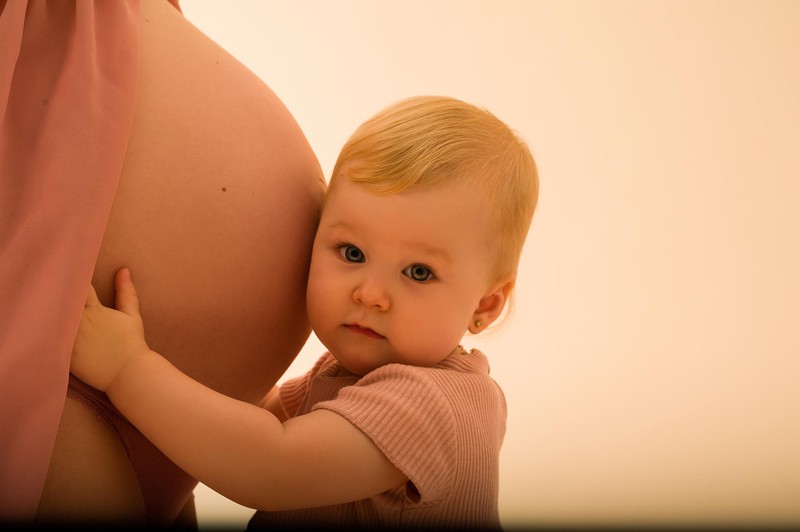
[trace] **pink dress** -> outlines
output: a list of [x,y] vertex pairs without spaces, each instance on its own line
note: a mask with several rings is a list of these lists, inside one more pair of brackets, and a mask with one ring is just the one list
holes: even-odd
[[70,352],[123,165],[134,113],[138,77],[139,2],[135,0],[60,2],[0,0],[0,269],[0,520],[27,520],[34,516],[45,479],[67,388]]

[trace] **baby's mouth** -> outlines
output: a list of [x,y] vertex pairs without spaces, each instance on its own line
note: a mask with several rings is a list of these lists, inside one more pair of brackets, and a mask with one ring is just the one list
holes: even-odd
[[355,333],[371,338],[378,339],[384,339],[384,336],[369,328],[354,323],[352,324],[345,324],[344,327],[348,330]]

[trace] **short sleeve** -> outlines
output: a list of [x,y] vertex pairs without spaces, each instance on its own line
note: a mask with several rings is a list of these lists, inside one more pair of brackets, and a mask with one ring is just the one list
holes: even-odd
[[418,505],[435,504],[446,497],[451,488],[456,469],[456,425],[450,399],[430,375],[431,369],[395,364],[380,367],[354,384],[341,389],[336,399],[316,404],[313,409],[323,408],[342,415],[368,436],[392,463],[408,477],[419,494]]

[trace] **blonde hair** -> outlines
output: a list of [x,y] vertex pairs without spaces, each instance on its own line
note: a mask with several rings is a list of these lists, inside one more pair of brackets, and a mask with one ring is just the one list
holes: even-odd
[[494,226],[490,233],[497,236],[495,244],[494,282],[515,276],[521,252],[538,199],[538,175],[534,160],[526,143],[505,124],[488,111],[453,98],[433,96],[419,96],[400,101],[386,108],[362,124],[343,146],[333,170],[328,189],[334,189],[338,180],[345,178],[380,195],[396,194],[411,188],[466,185],[477,188],[491,205]]

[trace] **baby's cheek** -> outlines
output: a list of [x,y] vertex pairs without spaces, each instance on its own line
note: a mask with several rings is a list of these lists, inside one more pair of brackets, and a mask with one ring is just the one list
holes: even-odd
[[463,334],[462,328],[453,320],[440,315],[438,318],[420,316],[416,321],[415,331],[404,336],[404,349],[409,356],[418,359],[410,362],[420,365],[429,365],[436,364],[449,354],[461,341]]
[[307,311],[310,324],[313,329],[317,330],[321,325],[325,315],[323,311],[326,303],[323,298],[324,291],[320,290],[318,284],[309,282],[306,296],[307,306]]

